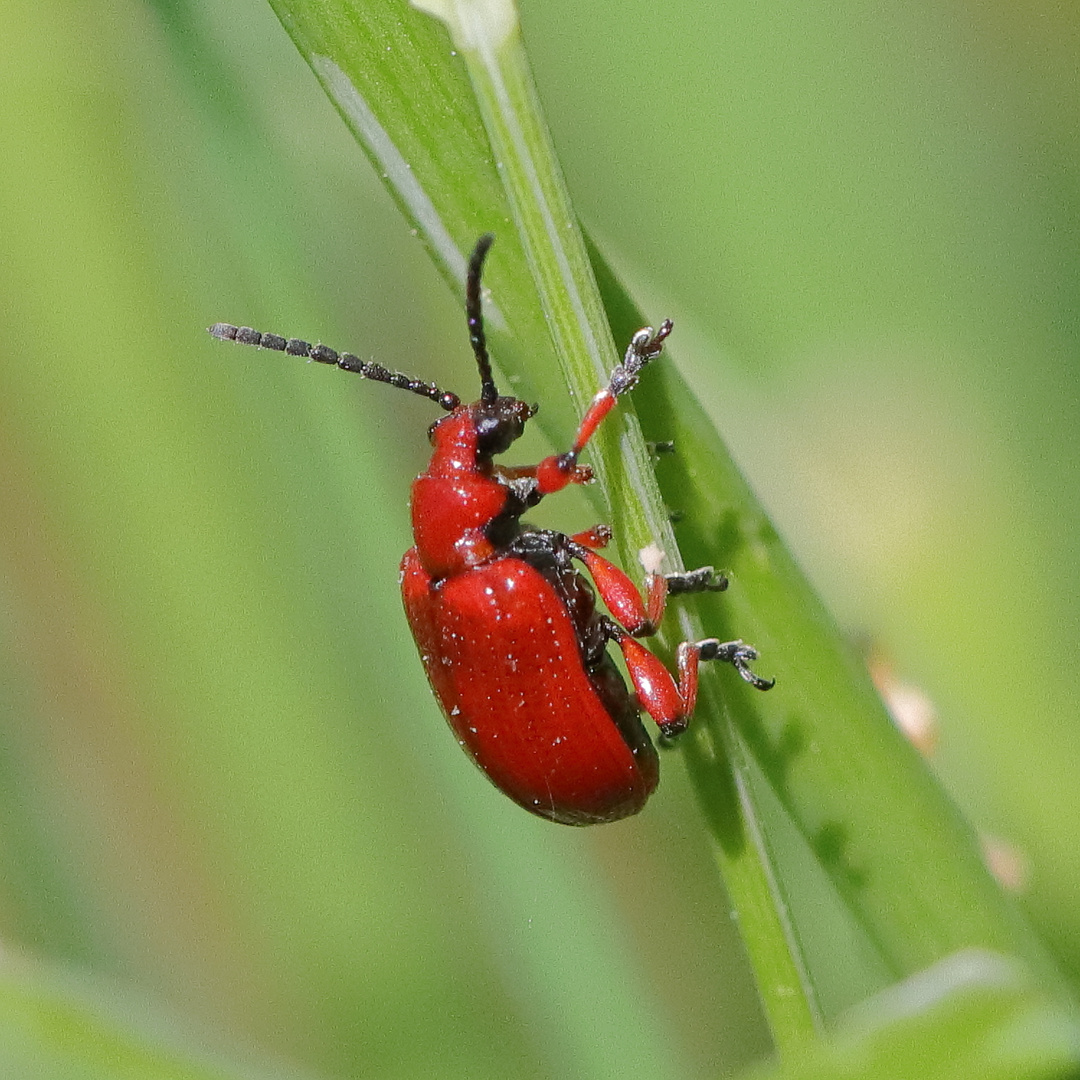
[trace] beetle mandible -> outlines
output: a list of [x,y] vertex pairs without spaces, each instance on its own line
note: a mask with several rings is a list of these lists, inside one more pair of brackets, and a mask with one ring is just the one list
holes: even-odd
[[[414,545],[403,557],[400,574],[404,608],[431,686],[460,744],[499,789],[531,813],[569,826],[609,822],[637,813],[657,786],[660,761],[639,715],[644,709],[669,739],[684,731],[695,706],[700,661],[725,660],[759,691],[773,686],[748,668],[758,653],[744,642],[713,639],[682,643],[677,654],[677,679],[636,639],[656,633],[668,594],[726,589],[727,580],[708,567],[685,574],[648,574],[644,597],[624,572],[599,554],[613,534],[602,525],[572,536],[532,527],[520,519],[544,497],[593,476],[577,459],[619,396],[635,387],[641,369],[660,354],[673,323],[637,331],[609,381],[590,403],[569,451],[547,457],[535,466],[503,466],[494,462],[520,435],[537,408],[497,392],[487,349],[481,309],[481,270],[494,236],[479,239],[468,263],[465,313],[482,386],[478,401],[463,405],[457,395],[326,346],[220,323],[210,328],[211,335],[328,364],[430,398],[449,414],[431,425],[432,461],[412,485],[411,511]],[[630,694],[606,647],[613,641],[621,650],[635,690]],[[587,569],[597,590],[575,567],[575,561]],[[596,610],[597,591],[611,615]]]

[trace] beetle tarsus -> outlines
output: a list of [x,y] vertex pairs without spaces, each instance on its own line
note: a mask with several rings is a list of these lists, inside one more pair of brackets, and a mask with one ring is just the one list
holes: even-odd
[[766,691],[775,686],[775,680],[762,678],[750,669],[749,663],[758,659],[759,655],[755,648],[739,640],[723,643],[716,639],[707,639],[698,643],[701,661],[716,660],[729,663],[735,668],[743,679],[759,690]]
[[674,722],[661,724],[659,727],[661,738],[661,745],[669,747],[673,746],[678,737],[686,731],[688,726],[688,722],[685,718]]
[[723,591],[727,589],[729,584],[728,578],[721,572],[716,572],[712,566],[705,566],[694,570],[664,575],[667,585],[668,595],[676,595],[709,591]]
[[650,362],[661,354],[664,342],[673,329],[673,322],[668,319],[663,322],[658,330],[654,331],[652,327],[645,327],[637,331],[633,336],[622,361],[613,371],[609,381],[608,390],[613,397],[618,397],[632,389],[637,383],[641,370]]

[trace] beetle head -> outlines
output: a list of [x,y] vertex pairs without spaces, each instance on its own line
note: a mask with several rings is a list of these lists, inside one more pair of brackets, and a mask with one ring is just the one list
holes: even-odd
[[477,438],[477,451],[480,456],[490,457],[504,453],[523,433],[526,423],[538,409],[516,398],[500,396],[491,401],[480,400],[469,407]]

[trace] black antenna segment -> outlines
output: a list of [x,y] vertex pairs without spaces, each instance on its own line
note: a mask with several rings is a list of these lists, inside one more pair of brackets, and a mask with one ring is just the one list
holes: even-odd
[[493,234],[487,233],[479,238],[470,257],[466,280],[466,311],[471,345],[476,358],[481,379],[481,402],[491,403],[497,399],[498,391],[493,378],[491,364],[487,349],[482,314],[481,287],[481,274],[484,260],[495,239]]
[[[300,339],[287,339],[279,335],[260,332],[249,327],[240,327],[225,323],[217,323],[207,330],[211,335],[219,339],[273,350],[321,363],[332,365],[365,378],[385,383],[429,399],[449,412],[461,405],[457,395],[442,390],[434,384],[424,382],[390,370],[376,363],[363,361],[351,353],[340,353],[322,344],[313,345]],[[483,351],[483,336],[481,330],[479,347]]]

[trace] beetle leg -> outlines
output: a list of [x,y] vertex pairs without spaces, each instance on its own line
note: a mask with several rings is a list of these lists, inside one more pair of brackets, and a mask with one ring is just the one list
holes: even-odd
[[608,385],[596,394],[581,422],[573,446],[567,453],[546,457],[536,468],[538,488],[543,496],[564,489],[569,483],[580,483],[577,472],[577,459],[603,420],[612,410],[618,397],[634,388],[644,366],[660,354],[673,325],[671,320],[665,320],[657,331],[648,326],[635,333],[620,364],[612,372]]
[[755,674],[748,665],[759,656],[754,648],[740,641],[722,643],[716,637],[680,644],[677,654],[677,681],[658,658],[635,638],[653,635],[662,620],[667,595],[706,591],[721,591],[727,588],[728,580],[708,566],[687,573],[664,575],[652,573],[647,575],[645,598],[621,569],[583,544],[579,536],[565,539],[565,551],[585,565],[613,619],[606,621],[606,635],[620,646],[641,706],[659,726],[663,735],[673,737],[684,731],[696,705],[699,666],[702,661],[717,660],[732,664],[743,679],[759,690],[769,690],[775,683]]
[[[536,479],[540,465],[519,465],[513,466],[493,465],[493,473],[509,481],[520,479]],[[587,465],[574,465],[567,483],[585,484],[590,482],[593,478],[592,468]],[[551,492],[542,492],[546,494]]]
[[729,585],[726,576],[715,572],[712,567],[703,567],[693,571],[664,575],[649,573],[646,578],[644,599],[634,582],[618,567],[591,549],[602,545],[588,542],[600,528],[606,533],[605,544],[610,537],[610,529],[599,525],[588,532],[569,538],[568,552],[586,566],[602,599],[619,624],[633,637],[644,637],[653,635],[663,620],[667,596],[707,591],[723,591]]
[[756,650],[741,641],[722,643],[716,638],[680,644],[677,655],[678,681],[674,679],[657,657],[643,645],[616,626],[611,626],[610,633],[622,650],[640,705],[656,723],[665,737],[672,738],[685,731],[696,706],[699,678],[699,666],[702,661],[719,660],[732,664],[743,678],[757,689],[764,691],[772,688],[774,681],[761,678],[751,671],[748,664],[758,656]]

